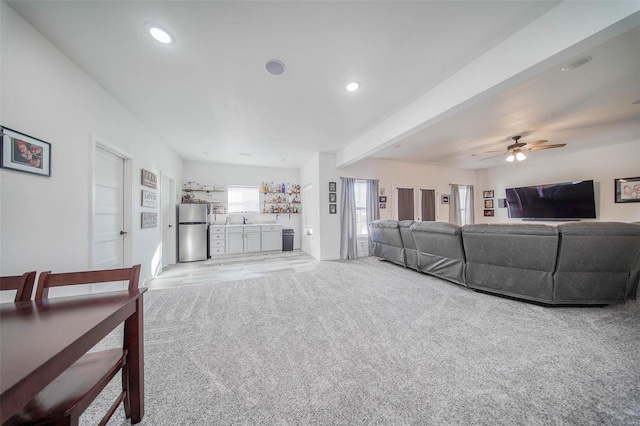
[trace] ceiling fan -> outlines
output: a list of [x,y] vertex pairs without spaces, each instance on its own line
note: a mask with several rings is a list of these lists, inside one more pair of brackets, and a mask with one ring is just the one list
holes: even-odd
[[511,137],[514,143],[508,146],[506,152],[502,151],[487,151],[487,153],[501,152],[499,154],[485,158],[480,161],[485,160],[509,154],[505,161],[512,162],[516,159],[523,162],[526,158],[524,151],[530,151],[547,149],[560,148],[566,146],[566,143],[558,144],[542,145],[549,141],[545,140],[540,140],[529,143],[519,142],[521,135]]

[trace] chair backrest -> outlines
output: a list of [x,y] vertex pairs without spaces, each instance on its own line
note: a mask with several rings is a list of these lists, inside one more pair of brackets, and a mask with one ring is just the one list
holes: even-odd
[[49,271],[41,273],[38,282],[35,298],[36,301],[48,297],[48,289],[54,287],[120,281],[128,281],[128,289],[133,290],[138,288],[139,277],[140,273],[140,263],[130,268],[76,272],[62,273],[53,274]]
[[35,270],[30,272],[27,272],[20,276],[12,276],[0,277],[0,290],[16,290],[15,302],[23,301],[27,301],[31,299],[32,292],[36,275]]

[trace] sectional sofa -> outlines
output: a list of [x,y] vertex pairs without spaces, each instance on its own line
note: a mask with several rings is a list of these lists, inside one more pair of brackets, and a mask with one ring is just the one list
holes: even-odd
[[446,222],[424,222],[380,220],[369,224],[373,256],[477,290],[548,304],[578,305],[599,305],[625,302],[630,298],[635,300],[640,277],[640,224],[613,222],[567,222],[556,226],[541,224],[474,224],[461,227]]

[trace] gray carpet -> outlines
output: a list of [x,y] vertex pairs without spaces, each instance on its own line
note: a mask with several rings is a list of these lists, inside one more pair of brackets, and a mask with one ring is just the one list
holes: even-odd
[[[314,271],[169,290],[147,291],[145,298],[146,382],[146,413],[141,425],[269,424],[322,424],[545,425],[564,424],[587,425],[640,425],[640,303],[633,301],[623,305],[600,308],[549,308],[479,293],[372,258],[346,262],[321,262]],[[82,424],[95,424],[108,405],[104,394],[82,417]],[[129,424],[120,408],[110,424]]]

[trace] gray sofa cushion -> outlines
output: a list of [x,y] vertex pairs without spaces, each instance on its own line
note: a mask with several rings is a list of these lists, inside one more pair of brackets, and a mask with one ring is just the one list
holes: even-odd
[[636,275],[633,269],[640,252],[640,227],[634,224],[615,222],[581,222],[558,225],[560,233],[560,245],[554,281],[555,280],[554,303],[578,303],[591,304],[624,303],[635,285]]
[[461,238],[461,228],[454,224],[443,222],[434,222],[427,221],[414,223],[411,227],[417,252],[417,270],[460,284],[465,285],[465,255]]
[[466,282],[468,287],[485,290],[501,294],[547,303],[553,303],[553,274],[555,267],[559,237],[557,227],[540,224],[509,224],[483,224],[465,225],[462,230],[463,240],[467,263],[466,268]]
[[405,256],[406,266],[418,270],[417,257],[417,252],[415,243],[411,229],[411,226],[416,222],[412,220],[404,220],[399,222],[400,231],[405,251]]
[[405,262],[404,247],[400,233],[399,224],[397,220],[390,220],[378,220],[374,221],[369,224],[369,234],[371,238],[371,244],[374,256],[405,266]]

